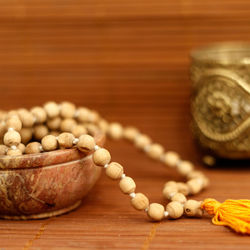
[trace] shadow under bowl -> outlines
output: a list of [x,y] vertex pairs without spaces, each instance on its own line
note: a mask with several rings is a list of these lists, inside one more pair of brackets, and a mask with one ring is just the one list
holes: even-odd
[[[36,219],[40,219],[59,215],[70,211],[78,207],[81,203],[82,198],[86,195],[96,182],[100,175],[101,168],[96,166],[93,162],[91,153],[88,155],[74,148],[70,149],[62,149],[54,151],[35,154],[16,156],[0,156],[0,218],[17,220]],[[94,136],[97,144],[103,146],[105,139],[105,135],[99,132]]]

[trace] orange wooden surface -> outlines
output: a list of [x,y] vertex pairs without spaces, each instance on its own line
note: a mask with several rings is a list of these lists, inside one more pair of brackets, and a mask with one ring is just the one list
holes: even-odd
[[[211,187],[200,194],[197,198],[213,197],[222,201],[227,198],[249,198],[250,182],[250,166],[239,167],[237,163],[228,169],[226,166],[213,169],[205,169],[200,162],[200,156],[193,144],[189,128],[189,105],[190,83],[188,75],[189,62],[188,55],[191,48],[208,43],[229,40],[239,40],[250,41],[250,2],[246,0],[197,1],[193,0],[137,0],[85,0],[81,1],[37,0],[4,1],[0,0],[0,107],[6,109],[41,104],[48,100],[70,100],[79,105],[85,105],[100,111],[107,119],[137,126],[168,149],[176,150],[186,159],[192,160],[211,178]],[[47,220],[22,222],[0,221],[0,249],[152,249],[249,249],[250,239],[235,234],[226,228],[212,225],[209,219],[183,219],[176,221],[167,221],[157,224],[148,222],[144,214],[133,210],[130,206],[128,197],[121,195],[116,184],[108,180],[103,176],[79,209],[69,214]],[[173,179],[181,180],[177,174],[146,158],[132,147],[122,142],[108,142],[107,146],[112,153],[113,159],[122,163],[127,168],[127,174],[135,178],[139,190],[147,194],[152,201],[167,203],[161,197],[162,186],[166,180]]]

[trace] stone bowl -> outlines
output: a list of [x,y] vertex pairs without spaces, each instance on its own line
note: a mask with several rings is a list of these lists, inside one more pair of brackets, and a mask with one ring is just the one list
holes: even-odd
[[[94,165],[91,154],[82,153],[75,148],[70,149],[62,149],[50,152],[18,156],[0,156],[0,218],[7,219],[21,220],[34,219],[40,219],[60,215],[76,208],[80,205],[83,198],[95,184],[100,175],[101,168]],[[94,136],[98,145],[103,146],[105,139],[105,135],[99,132]]]

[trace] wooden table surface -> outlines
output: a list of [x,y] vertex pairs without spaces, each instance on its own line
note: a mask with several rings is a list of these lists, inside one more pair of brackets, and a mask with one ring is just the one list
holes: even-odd
[[[130,124],[136,126],[169,149],[176,150],[186,159],[194,161],[199,169],[203,170],[211,180],[211,186],[195,198],[200,199],[212,197],[222,201],[228,198],[249,198],[250,182],[250,162],[241,167],[237,162],[230,167],[226,164],[210,169],[205,168],[201,163],[201,156],[195,148],[190,131],[189,98],[191,87],[188,75],[189,62],[188,53],[194,47],[208,43],[229,40],[239,40],[250,41],[250,2],[246,0],[206,0],[202,1],[180,0],[173,1],[161,0],[85,0],[81,1],[37,0],[6,1],[0,0],[0,108],[7,109],[40,105],[48,100],[67,100],[96,109],[111,121],[119,121],[126,125]],[[0,221],[0,249],[222,249],[250,249],[250,237],[238,235],[226,228],[212,225],[210,219],[183,219],[158,223],[149,223],[144,214],[136,211],[129,205],[129,198],[121,194],[116,184],[103,176],[77,211],[62,216],[45,220],[31,221]],[[167,203],[160,195],[164,182],[171,179],[182,180],[176,173],[147,158],[125,142],[108,142],[107,146],[112,153],[114,160],[122,163],[126,168],[127,174],[135,178],[139,190],[147,194],[151,201]]]

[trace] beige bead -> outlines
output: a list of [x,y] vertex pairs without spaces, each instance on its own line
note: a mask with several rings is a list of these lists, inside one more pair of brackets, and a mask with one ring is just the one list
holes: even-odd
[[66,132],[72,132],[73,129],[77,124],[75,120],[71,118],[67,118],[65,119],[61,122],[61,123],[60,127],[61,131]]
[[56,131],[50,131],[50,135],[52,135],[56,137],[58,137],[60,134],[60,132]]
[[98,125],[102,132],[106,133],[109,127],[109,125],[107,121],[103,119],[101,119],[98,124]]
[[179,218],[183,215],[184,211],[183,206],[180,202],[174,201],[171,202],[167,204],[169,205],[166,206],[166,210],[169,214],[169,217],[173,219],[175,219]]
[[196,179],[192,179],[187,182],[187,184],[189,188],[190,194],[195,194],[199,193],[202,189],[202,179],[198,178],[200,179],[197,178]]
[[22,128],[19,133],[20,133],[21,137],[21,142],[26,145],[32,138],[33,133],[33,129],[31,128]]
[[10,146],[14,145],[16,146],[21,142],[21,138],[20,134],[16,131],[12,130],[14,131],[7,131],[9,132],[5,133],[4,138],[4,143],[6,146]]
[[177,193],[173,196],[172,196],[171,200],[174,201],[176,201],[182,204],[184,204],[187,200],[185,196],[181,193]]
[[32,107],[31,112],[35,118],[36,123],[44,123],[46,120],[47,118],[47,114],[44,109],[45,108],[39,107],[38,106],[33,108]]
[[44,137],[43,138],[41,142],[42,146],[44,151],[49,151],[56,150],[58,146],[58,143],[56,137],[52,135],[48,135]]
[[76,112],[76,108],[74,104],[69,102],[62,102],[61,105],[61,116],[64,118],[72,118],[74,117]]
[[160,204],[156,203],[151,203],[148,208],[147,215],[148,213],[149,218],[155,221],[161,221],[164,217],[164,206]]
[[44,125],[36,125],[34,128],[33,132],[34,136],[35,139],[40,141],[44,136],[48,135],[49,132],[47,127]]
[[66,132],[62,133],[58,136],[58,141],[60,148],[72,148],[73,146],[73,140],[75,139],[73,135],[73,134]]
[[165,186],[163,190],[163,196],[168,199],[172,199],[170,198],[177,193],[177,187],[173,186]]
[[72,134],[77,138],[81,136],[82,135],[87,133],[87,129],[82,125],[78,125],[74,126],[72,130]]
[[0,145],[0,155],[3,156],[1,155],[6,155],[7,151],[8,151],[8,147],[4,145]]
[[146,146],[150,145],[151,141],[151,140],[147,135],[141,134],[142,135],[138,135],[135,139],[135,146],[140,149],[144,149]]
[[25,145],[22,143],[21,143],[17,146],[17,150],[18,148],[22,153],[22,155],[25,151]]
[[181,193],[186,196],[189,194],[189,188],[187,184],[182,182],[178,182],[177,185],[178,192]]
[[10,117],[9,119],[7,119],[6,123],[6,127],[8,128],[12,128],[17,131],[20,131],[22,127],[22,123],[20,119],[18,118],[20,117],[14,116]]
[[42,145],[38,142],[32,142],[28,144],[25,149],[25,153],[27,154],[31,154],[40,153],[42,148]]
[[164,149],[160,144],[154,143],[156,144],[153,144],[150,146],[148,151],[147,152],[147,153],[151,158],[156,159],[160,159],[160,158],[162,155],[164,151]]
[[171,151],[167,151],[169,152],[166,152],[163,159],[164,159],[165,164],[169,166],[170,167],[175,167],[179,161],[180,159],[179,155],[175,152]]
[[175,186],[173,187],[177,188],[177,182],[173,181],[169,181],[165,183],[164,186],[164,187],[169,186]]
[[92,124],[87,124],[86,127],[87,130],[90,135],[94,136],[98,133],[99,129],[96,125]]
[[32,113],[25,109],[20,109],[19,111],[18,109],[18,114],[20,119],[22,123],[23,128],[24,127],[28,127],[28,128],[32,127],[35,121],[34,117]]
[[79,136],[79,140],[77,144],[77,148],[81,151],[84,152],[88,152],[94,150],[94,148],[96,144],[94,138],[91,136],[86,134]]
[[111,155],[110,155],[109,151],[103,148],[99,148],[101,149],[96,150],[93,155],[93,160],[95,164],[95,165],[99,166],[103,166],[109,163],[111,159]]
[[81,122],[86,123],[84,122],[89,122],[90,120],[90,110],[86,108],[82,107],[80,109],[79,107],[77,111],[76,112],[76,116],[78,121]]
[[100,117],[100,115],[95,110],[91,110],[89,114],[89,121],[92,123],[97,123],[99,121]]
[[4,121],[0,121],[0,138],[2,138],[5,133],[7,129],[6,130],[6,125]]
[[137,129],[133,127],[127,127],[125,128],[123,134],[124,132],[124,138],[130,141],[134,141],[137,136],[139,133],[138,129]]
[[118,140],[116,139],[121,139],[123,135],[123,126],[122,128],[121,124],[117,123],[112,123],[109,125],[108,132],[108,136],[109,134],[110,138],[114,139]]
[[131,199],[131,203],[134,208],[138,210],[146,210],[144,209],[148,208],[149,204],[149,200],[148,199],[144,194],[140,193],[136,193],[134,198]]
[[198,171],[194,170],[196,171],[192,171],[187,175],[187,179],[201,178],[205,176],[204,175],[201,171]]
[[22,155],[22,152],[18,149],[12,150],[14,149],[10,149],[7,151],[7,155],[12,156],[18,156]]
[[185,161],[181,161],[177,166],[177,170],[178,170],[180,174],[185,176],[189,174],[191,171],[192,173],[193,168],[193,164],[191,162]]
[[136,185],[134,181],[131,177],[127,177],[127,176],[123,178],[120,181],[119,186],[122,192],[126,194],[129,194],[135,191],[136,187]]
[[47,125],[50,130],[58,130],[60,128],[62,120],[60,117],[55,117],[53,118],[52,118],[47,121]]
[[201,208],[201,203],[200,201],[192,200],[188,200],[184,205],[184,210],[186,215],[190,217],[201,217],[203,214],[203,210]]
[[119,163],[115,162],[111,162],[106,169],[105,173],[106,173],[107,176],[114,180],[120,179],[121,178],[123,173],[124,173],[123,168]]
[[45,102],[44,108],[46,112],[48,117],[51,118],[53,118],[59,116],[60,112],[60,110],[58,104],[54,102],[47,102],[46,104]]

